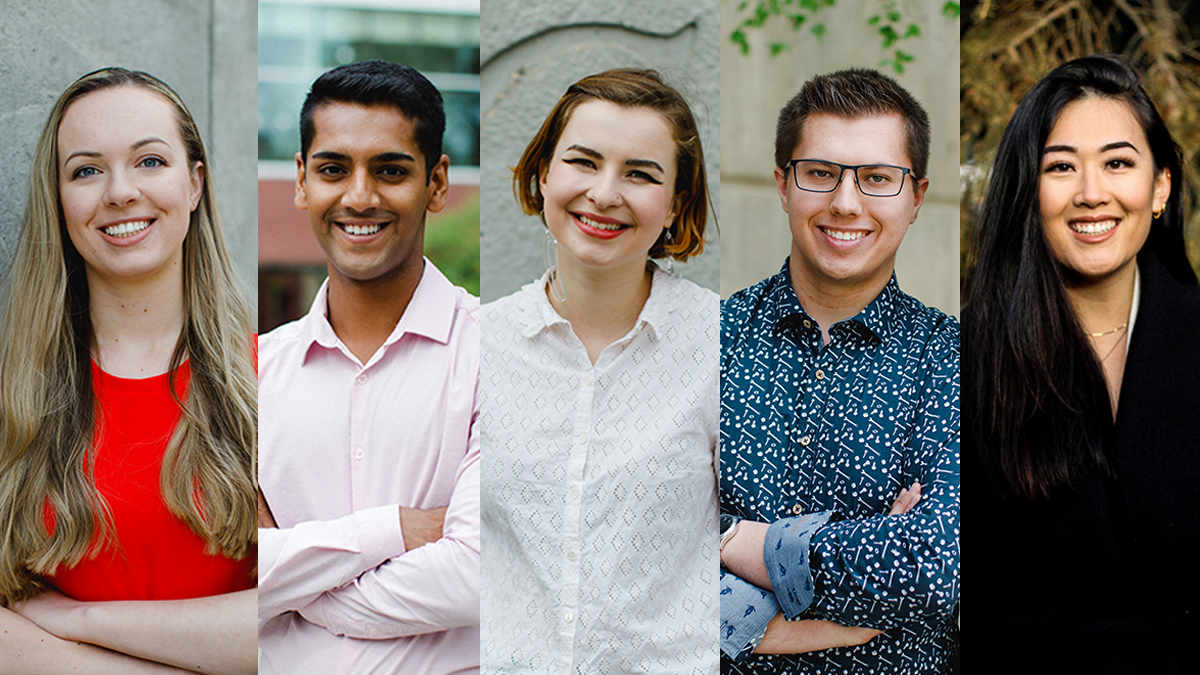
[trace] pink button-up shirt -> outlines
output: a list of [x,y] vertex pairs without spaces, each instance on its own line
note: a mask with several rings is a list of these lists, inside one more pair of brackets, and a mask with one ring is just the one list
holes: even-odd
[[[479,672],[479,440],[478,435],[479,301],[451,283],[426,259],[423,276],[406,311],[382,347],[363,365],[339,339],[326,318],[327,285],[321,288],[308,315],[261,337],[259,372],[260,446],[260,485],[280,529],[259,529],[259,604],[261,668],[263,675]],[[447,506],[443,539],[406,553],[399,523],[399,507],[430,508]]]

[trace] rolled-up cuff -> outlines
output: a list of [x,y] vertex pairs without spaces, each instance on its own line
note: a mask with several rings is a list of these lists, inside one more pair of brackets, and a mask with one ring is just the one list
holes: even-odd
[[779,520],[770,525],[765,540],[763,553],[764,561],[776,599],[787,620],[795,620],[812,605],[814,594],[814,584],[810,563],[810,540],[813,533],[828,522],[833,515],[833,510]]
[[740,661],[753,652],[763,638],[768,624],[780,609],[774,595],[722,569],[720,581],[720,612],[721,616],[720,645],[722,652],[735,661]]

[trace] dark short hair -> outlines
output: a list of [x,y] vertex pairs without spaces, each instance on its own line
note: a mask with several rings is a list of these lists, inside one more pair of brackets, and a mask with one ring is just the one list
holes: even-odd
[[791,154],[800,141],[804,123],[808,116],[823,113],[851,119],[877,115],[898,115],[903,119],[906,136],[906,148],[915,178],[924,178],[927,172],[930,140],[930,126],[927,113],[921,105],[911,94],[892,79],[874,70],[862,69],[848,69],[812,78],[784,107],[779,114],[776,135],[775,156],[776,166],[783,169],[792,158]]
[[514,192],[523,211],[529,215],[539,214],[543,208],[540,180],[543,170],[548,167],[555,148],[575,109],[584,103],[598,99],[629,108],[647,108],[661,115],[670,128],[677,147],[675,194],[684,196],[674,223],[661,235],[649,251],[649,257],[659,259],[669,257],[683,261],[702,252],[709,201],[705,163],[698,129],[688,104],[679,91],[664,83],[657,71],[627,68],[619,68],[588,76],[571,85],[555,105],[513,170]]
[[439,91],[426,77],[410,66],[375,60],[370,60],[337,67],[321,75],[313,84],[302,107],[300,122],[302,157],[305,161],[316,132],[313,118],[318,109],[332,103],[346,103],[366,106],[389,105],[396,107],[407,117],[414,121],[414,134],[418,147],[424,156],[428,181],[442,154],[442,139],[445,128],[445,117],[442,97]]

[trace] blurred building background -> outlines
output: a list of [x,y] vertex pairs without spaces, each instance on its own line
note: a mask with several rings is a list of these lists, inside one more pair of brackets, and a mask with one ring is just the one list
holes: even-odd
[[260,330],[264,332],[306,313],[318,288],[326,276],[325,256],[310,232],[307,216],[292,205],[297,171],[294,157],[299,150],[299,111],[313,81],[325,71],[347,63],[375,59],[407,64],[422,72],[443,94],[448,121],[442,149],[450,158],[450,197],[446,210],[428,217],[425,245],[427,255],[453,282],[479,294],[479,242],[480,88],[479,65],[480,25],[478,0],[258,0],[258,144],[259,304]]
[[708,226],[705,252],[685,265],[673,266],[685,277],[716,291],[720,282],[720,250],[715,217],[721,204],[719,185],[721,116],[718,42],[722,39],[717,0],[658,0],[649,3],[630,0],[596,0],[588,2],[563,2],[559,0],[485,0],[483,7],[483,145],[481,234],[482,298],[486,303],[514,292],[543,274],[543,229],[539,219],[522,214],[513,195],[510,167],[516,164],[524,149],[568,86],[585,76],[616,67],[654,68],[688,100],[701,134],[713,207]]
[[[746,31],[749,53],[745,55],[729,34],[751,13],[758,1],[721,0],[721,139],[724,160],[721,167],[722,215],[721,293],[723,297],[778,272],[790,248],[791,236],[773,175],[775,126],[779,111],[810,77],[852,67],[875,68],[894,78],[920,101],[929,114],[932,130],[929,167],[930,184],[917,221],[910,227],[897,255],[896,271],[900,287],[926,304],[956,316],[959,308],[959,20],[946,14],[941,0],[841,1],[810,16],[798,29],[782,17]],[[914,24],[920,34],[884,48],[881,29],[887,27],[889,10],[903,17],[894,30],[904,36]],[[897,46],[913,59],[902,63],[903,73],[883,61],[894,60]],[[819,38],[812,29],[819,23],[822,27]]]
[[225,234],[248,297],[253,298],[257,248],[253,150],[254,124],[248,113],[255,101],[256,14],[253,0],[211,0],[196,3],[171,0],[110,0],[104,3],[82,3],[75,0],[44,0],[38,3],[0,1],[0,135],[0,157],[6,158],[0,177],[0,271],[6,269],[16,245],[27,196],[27,183],[33,152],[52,106],[65,89],[80,76],[103,67],[116,66],[148,72],[170,85],[186,103],[199,127],[211,163],[207,173],[214,182]]

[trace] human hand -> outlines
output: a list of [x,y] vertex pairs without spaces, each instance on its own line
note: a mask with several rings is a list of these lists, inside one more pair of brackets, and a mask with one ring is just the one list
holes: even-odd
[[83,640],[78,630],[86,603],[72,599],[53,589],[48,589],[24,602],[10,604],[10,609],[36,625],[43,630],[65,640]]
[[869,628],[844,626],[831,621],[815,620],[786,621],[782,613],[777,613],[769,622],[762,640],[754,651],[759,654],[785,654],[810,652],[833,648],[861,645],[869,641],[883,631]]
[[259,528],[276,528],[277,526],[269,507],[260,488],[258,491],[258,496],[257,519]]
[[430,509],[416,509],[400,506],[399,511],[400,524],[406,552],[441,539],[443,535],[444,519],[446,511],[445,507]]
[[912,509],[919,502],[921,495],[921,486],[919,482],[915,481],[910,487],[902,490],[889,511],[888,515],[900,515],[905,513]]

